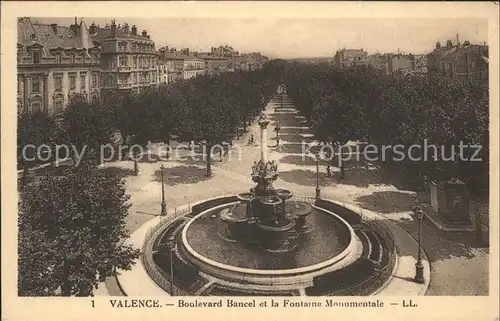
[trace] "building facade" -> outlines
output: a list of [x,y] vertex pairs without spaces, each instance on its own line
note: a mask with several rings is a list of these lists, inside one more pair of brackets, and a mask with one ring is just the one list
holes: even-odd
[[442,46],[438,41],[434,50],[427,55],[427,66],[429,79],[435,79],[439,78],[454,81],[479,81],[484,82],[488,81],[489,74],[488,70],[489,66],[488,51],[488,47],[486,44],[480,45],[474,45],[467,41],[462,44],[457,41],[454,45],[451,40],[447,40],[446,46]]
[[264,56],[259,53],[248,53],[242,54],[234,57],[234,70],[252,71],[262,69],[263,65],[268,61],[268,58]]
[[97,27],[94,23],[90,26],[89,30],[92,37],[102,48],[101,57],[101,90],[104,94],[108,91],[140,91],[146,88],[157,84],[157,53],[155,49],[155,44],[144,29],[141,34],[137,34],[137,28],[134,24],[131,28],[126,22],[123,26],[116,24],[115,20],[111,20],[111,24],[107,25],[103,28]]
[[232,68],[231,59],[226,57],[215,56],[211,54],[205,54],[200,56],[204,61],[204,74],[210,76],[219,75],[223,73],[230,72]]
[[157,81],[158,85],[164,84],[168,84],[168,77],[167,66],[167,62],[160,60],[158,60],[157,63],[157,77],[158,77]]
[[188,79],[196,77],[205,74],[205,64],[204,60],[195,56],[190,56],[188,55],[183,57],[183,79]]
[[368,56],[368,53],[362,49],[343,49],[337,51],[334,57],[334,62],[337,67],[341,68],[350,67],[363,60],[366,60]]
[[397,74],[402,74],[406,72],[414,70],[415,64],[413,55],[409,54],[408,55],[402,54],[394,54],[388,56],[386,64],[386,75]]
[[17,94],[18,113],[31,113],[42,111],[50,115],[60,115],[69,102],[72,96],[77,94],[82,95],[89,99],[98,99],[100,95],[99,85],[100,81],[100,55],[101,49],[93,44],[87,28],[83,20],[78,25],[77,20],[71,27],[35,23],[28,17],[18,18],[17,53],[17,71],[18,75]]

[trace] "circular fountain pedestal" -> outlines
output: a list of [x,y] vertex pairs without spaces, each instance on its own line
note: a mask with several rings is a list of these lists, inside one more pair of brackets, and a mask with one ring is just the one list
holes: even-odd
[[248,237],[248,226],[249,218],[245,216],[238,215],[238,214],[229,210],[219,212],[219,218],[224,225],[222,231],[219,232],[219,235],[226,240],[235,242],[239,241],[244,240]]
[[296,247],[293,241],[295,235],[290,235],[290,231],[294,231],[295,223],[292,219],[286,218],[277,226],[272,226],[264,224],[258,222],[256,226],[260,229],[261,243],[262,247],[268,251],[273,252],[284,252],[289,251]]
[[295,221],[295,228],[298,233],[308,233],[313,229],[311,224],[308,224],[306,218],[313,212],[313,208],[309,203],[303,202],[292,201],[287,203],[285,207],[286,211]]

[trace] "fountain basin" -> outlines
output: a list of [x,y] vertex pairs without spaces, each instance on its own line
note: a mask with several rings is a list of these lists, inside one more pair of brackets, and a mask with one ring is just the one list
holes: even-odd
[[[305,238],[297,237],[297,247],[287,253],[272,252],[277,247],[263,241],[265,249],[252,247],[240,242],[228,242],[218,237],[213,231],[217,229],[217,217],[213,218],[213,213],[235,205],[221,205],[205,211],[192,218],[183,228],[179,249],[185,259],[198,266],[202,272],[212,275],[218,278],[237,283],[284,287],[291,286],[309,286],[315,276],[341,268],[346,265],[356,256],[361,255],[356,250],[356,239],[353,229],[341,218],[331,212],[315,207],[311,218],[318,227],[314,233],[309,233]],[[290,231],[294,231],[294,221],[289,219],[287,224],[282,226],[283,230],[277,232],[283,236]],[[275,227],[254,224],[258,231],[276,234]]]

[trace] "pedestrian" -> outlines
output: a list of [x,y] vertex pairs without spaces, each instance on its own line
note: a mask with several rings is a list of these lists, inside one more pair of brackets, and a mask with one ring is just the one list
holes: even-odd
[[327,177],[331,177],[331,172],[330,165],[328,165],[326,171],[327,169]]
[[251,140],[252,146],[254,143],[254,136],[255,135],[251,134]]

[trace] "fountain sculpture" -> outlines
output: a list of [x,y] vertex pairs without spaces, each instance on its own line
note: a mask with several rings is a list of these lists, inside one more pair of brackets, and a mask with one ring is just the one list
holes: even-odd
[[278,178],[277,163],[273,160],[269,162],[267,152],[267,127],[269,123],[265,114],[261,114],[259,122],[261,138],[260,145],[261,159],[253,164],[251,174],[252,180],[258,184],[247,193],[241,193],[237,195],[243,207],[234,206],[226,211],[221,211],[218,216],[226,226],[223,237],[227,240],[259,244],[270,252],[281,252],[293,250],[297,245],[296,240],[300,233],[306,233],[310,231],[306,223],[306,217],[312,213],[313,209],[309,203],[301,202],[287,202],[293,195],[289,190],[273,188],[273,182]]

